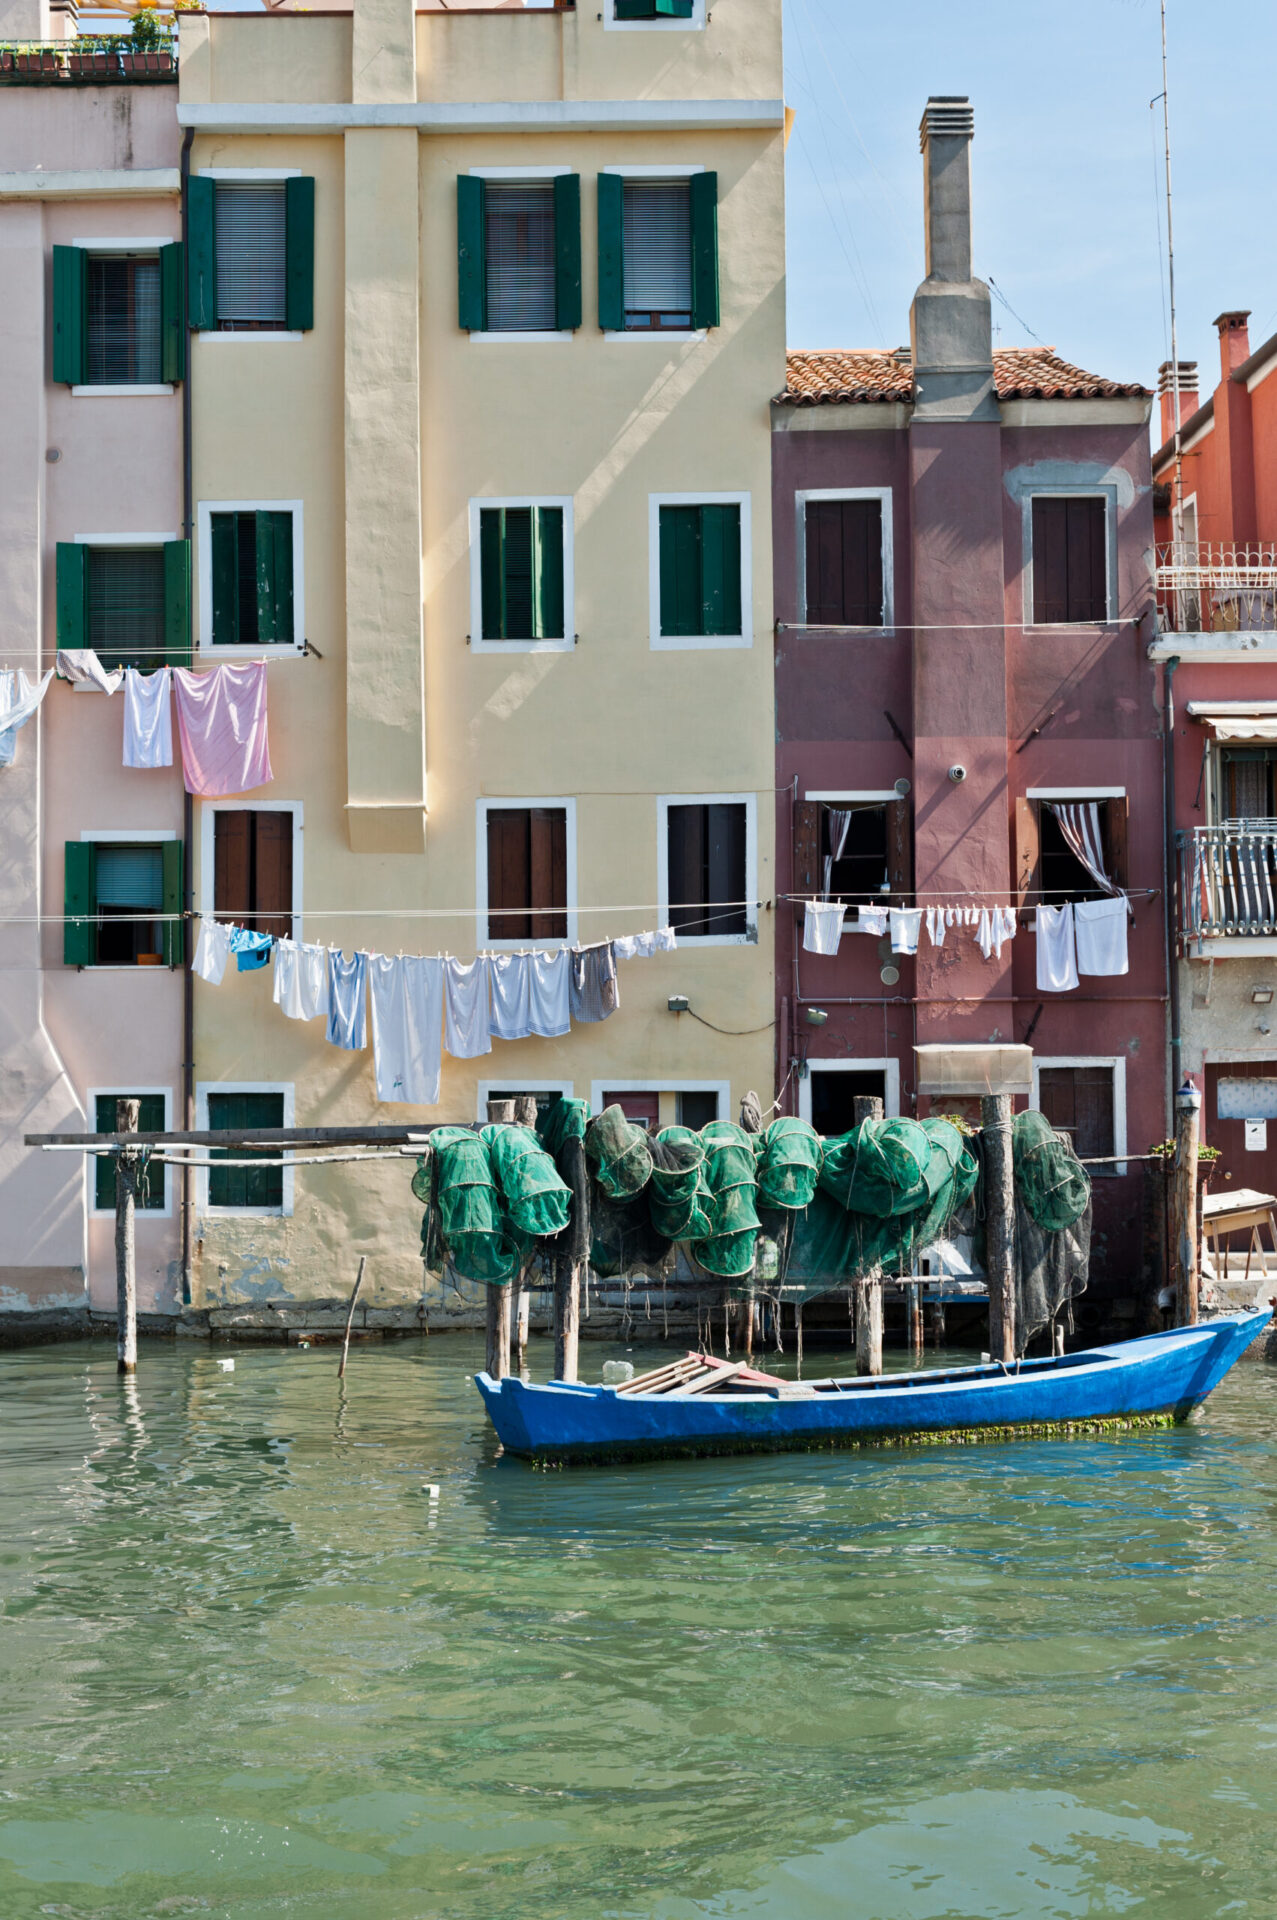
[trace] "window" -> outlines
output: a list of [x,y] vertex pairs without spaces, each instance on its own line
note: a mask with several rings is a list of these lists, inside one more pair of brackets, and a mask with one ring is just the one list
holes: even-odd
[[1220,820],[1273,820],[1277,814],[1277,748],[1250,747],[1220,749]]
[[857,806],[842,808],[825,805],[821,809],[821,891],[832,899],[872,902],[890,887],[886,806]]
[[708,645],[748,645],[752,643],[749,495],[650,496],[652,557],[651,570],[651,644],[655,649]]
[[720,1118],[718,1091],[690,1090],[681,1090],[676,1093],[675,1105],[677,1124],[696,1130]]
[[808,1056],[808,1073],[798,1081],[798,1114],[824,1136],[835,1137],[848,1131],[856,1124],[854,1102],[860,1095],[883,1099],[885,1118],[900,1116],[900,1061],[892,1057],[855,1057],[821,1058]]
[[482,920],[481,941],[503,944],[544,940],[559,941],[569,938],[569,809],[566,804],[505,806],[480,801],[482,869],[486,907]]
[[156,387],[184,378],[183,250],[180,243],[144,242],[135,253],[125,241],[97,247],[61,246],[53,248],[53,379],[77,388]]
[[728,1113],[730,1106],[730,1084],[727,1080],[686,1082],[681,1086],[668,1080],[650,1079],[609,1080],[599,1078],[591,1081],[590,1098],[591,1111],[597,1115],[610,1105],[620,1105],[628,1120],[654,1134],[662,1126],[676,1124],[696,1130]]
[[201,648],[225,655],[237,648],[241,657],[251,656],[259,647],[304,647],[303,570],[303,509],[301,501],[214,501],[199,503]]
[[107,668],[125,663],[149,672],[162,664],[189,665],[190,656],[190,543],[176,540],[152,545],[97,545],[84,541],[58,543],[56,551],[56,625],[58,649],[93,648]]
[[884,511],[891,496],[884,494],[862,497],[823,497],[818,494],[799,495],[802,508],[803,596],[802,618],[808,626],[875,628],[887,624],[885,582],[887,547]]
[[503,645],[572,647],[572,499],[551,501],[472,500],[470,504],[471,573],[471,645],[478,650],[500,650]]
[[190,286],[190,326],[205,332],[297,332],[313,327],[314,179],[300,176],[259,178],[249,170],[236,172],[193,175],[189,186]]
[[704,25],[703,0],[610,0],[611,10],[610,21],[617,24],[635,22],[670,24],[685,22]]
[[[285,1209],[285,1168],[281,1165],[262,1166],[214,1165],[207,1172],[207,1202],[208,1208],[263,1213],[282,1213]],[[285,1127],[285,1094],[281,1091],[210,1091],[206,1094],[208,1130],[243,1130]],[[209,1149],[211,1161],[246,1157],[231,1150]]]
[[[1098,1059],[1061,1062],[1044,1059],[1034,1065],[1035,1102],[1055,1130],[1067,1134],[1079,1158],[1110,1157],[1125,1152],[1124,1062]],[[1092,1175],[1123,1174],[1125,1165],[1090,1168]]]
[[184,956],[182,876],[182,842],[175,840],[133,842],[115,839],[67,842],[64,851],[64,963],[69,966],[181,966]]
[[604,1088],[600,1096],[600,1110],[615,1105],[620,1107],[627,1121],[654,1135],[659,1129],[660,1093],[654,1090],[637,1091],[611,1090]]
[[1107,570],[1107,499],[1103,496],[1064,495],[1032,498],[1032,575],[1034,624],[1104,622],[1108,617]]
[[477,1120],[487,1123],[487,1103],[531,1097],[536,1100],[539,1124],[552,1105],[562,1099],[572,1099],[574,1082],[557,1080],[525,1080],[518,1086],[508,1086],[500,1082],[480,1080],[477,1086]]
[[605,331],[641,333],[699,330],[720,324],[717,231],[717,175],[713,172],[672,169],[670,177],[650,178],[646,170],[621,168],[598,176],[599,324]]
[[[117,1124],[117,1100],[133,1097],[139,1100],[138,1131],[143,1132],[163,1132],[167,1127],[168,1096],[163,1092],[145,1093],[122,1091],[94,1094],[94,1127],[97,1132],[115,1132]],[[140,1210],[163,1212],[167,1209],[167,1170],[163,1164],[150,1164],[144,1170],[136,1195],[136,1207]],[[112,1156],[98,1155],[92,1159],[93,1197],[93,1211],[115,1213],[115,1162]]]
[[1128,852],[1129,810],[1127,794],[1109,789],[1060,789],[1053,791],[1033,790],[1015,801],[1014,828],[1017,890],[1029,905],[1039,899],[1054,905],[1102,895],[1106,890],[1080,855],[1084,849],[1109,881],[1123,890],[1130,885]]
[[578,328],[581,322],[580,177],[565,170],[533,169],[503,178],[483,172],[458,176],[458,325],[475,333],[560,334]]
[[681,939],[708,939],[738,943],[754,937],[755,917],[751,877],[755,867],[754,830],[751,804],[744,796],[718,800],[676,799],[664,801],[665,865],[662,891],[668,920]]
[[259,809],[217,808],[213,813],[214,869],[214,915],[218,917],[279,939],[293,936],[293,814],[291,809]]

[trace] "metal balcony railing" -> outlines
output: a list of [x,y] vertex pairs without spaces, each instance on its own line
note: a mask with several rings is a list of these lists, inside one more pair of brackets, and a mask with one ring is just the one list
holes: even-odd
[[59,41],[0,41],[0,85],[73,85],[174,80],[178,66],[178,45],[176,32],[161,30],[152,46],[143,47],[129,35],[83,35]]
[[1156,549],[1156,588],[1160,629],[1167,634],[1277,631],[1277,546],[1269,543],[1242,545],[1178,541]]
[[1277,820],[1234,820],[1221,825],[1178,832],[1180,933],[1183,940],[1215,937],[1277,935]]

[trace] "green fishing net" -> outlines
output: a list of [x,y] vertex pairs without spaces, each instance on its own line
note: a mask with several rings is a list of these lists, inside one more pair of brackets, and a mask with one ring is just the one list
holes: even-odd
[[619,1105],[611,1105],[589,1124],[585,1139],[586,1154],[595,1171],[596,1181],[607,1197],[622,1201],[639,1193],[646,1187],[651,1173],[652,1161],[644,1129],[628,1121]]
[[590,1123],[590,1108],[588,1100],[561,1097],[550,1101],[538,1115],[536,1126],[537,1135],[545,1149],[558,1164],[560,1154],[571,1141],[583,1141]]
[[1030,1109],[1016,1115],[1011,1126],[1015,1189],[1033,1220],[1046,1231],[1058,1231],[1072,1226],[1082,1215],[1091,1199],[1091,1177],[1078,1160],[1070,1143],[1053,1129],[1041,1111]]
[[815,1192],[824,1157],[824,1143],[812,1127],[801,1119],[782,1117],[772,1122],[763,1133],[753,1136],[757,1158],[757,1182],[760,1205],[787,1210],[802,1209],[809,1205]]
[[518,1274],[527,1250],[509,1230],[501,1195],[492,1172],[487,1144],[481,1136],[466,1128],[445,1126],[434,1130],[429,1141],[435,1169],[434,1184],[441,1236],[457,1272],[466,1278],[506,1285]]
[[571,1208],[571,1189],[558,1175],[552,1158],[529,1128],[495,1123],[484,1128],[480,1136],[487,1148],[491,1171],[499,1188],[509,1224],[522,1237],[554,1237],[568,1224]]
[[706,1151],[700,1135],[691,1128],[672,1126],[659,1131],[651,1145],[653,1163],[649,1188],[649,1211],[651,1224],[660,1235],[672,1242],[700,1239],[711,1232],[711,1199],[705,1171]]
[[753,1270],[757,1234],[761,1224],[756,1207],[756,1162],[752,1135],[733,1123],[716,1120],[702,1129],[700,1137],[705,1150],[705,1177],[710,1201],[708,1236],[692,1241],[691,1253],[706,1270],[725,1278],[740,1278]]

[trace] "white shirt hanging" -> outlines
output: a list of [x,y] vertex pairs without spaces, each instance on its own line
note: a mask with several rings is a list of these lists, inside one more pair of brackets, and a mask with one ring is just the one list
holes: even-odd
[[1126,974],[1129,969],[1128,946],[1128,903],[1125,895],[1113,898],[1075,903],[1074,909],[1077,971],[1090,976],[1113,977]]
[[1036,984],[1039,990],[1057,992],[1074,991],[1079,985],[1075,941],[1074,912],[1071,903],[1060,907],[1039,905],[1036,912],[1037,951],[1036,958]]

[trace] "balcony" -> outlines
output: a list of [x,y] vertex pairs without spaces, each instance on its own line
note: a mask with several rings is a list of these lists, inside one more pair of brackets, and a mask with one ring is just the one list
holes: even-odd
[[0,41],[0,86],[144,84],[175,81],[178,69],[177,34],[160,30],[148,46],[127,35],[83,36],[54,41]]
[[[1192,957],[1239,955],[1277,955],[1277,820],[1239,820],[1219,826],[1177,831],[1179,924],[1181,947]],[[1215,942],[1208,950],[1201,942]]]
[[1149,649],[1149,658],[1226,663],[1257,659],[1277,662],[1277,546],[1266,542],[1247,546],[1179,541],[1157,549],[1155,579],[1159,631]]

